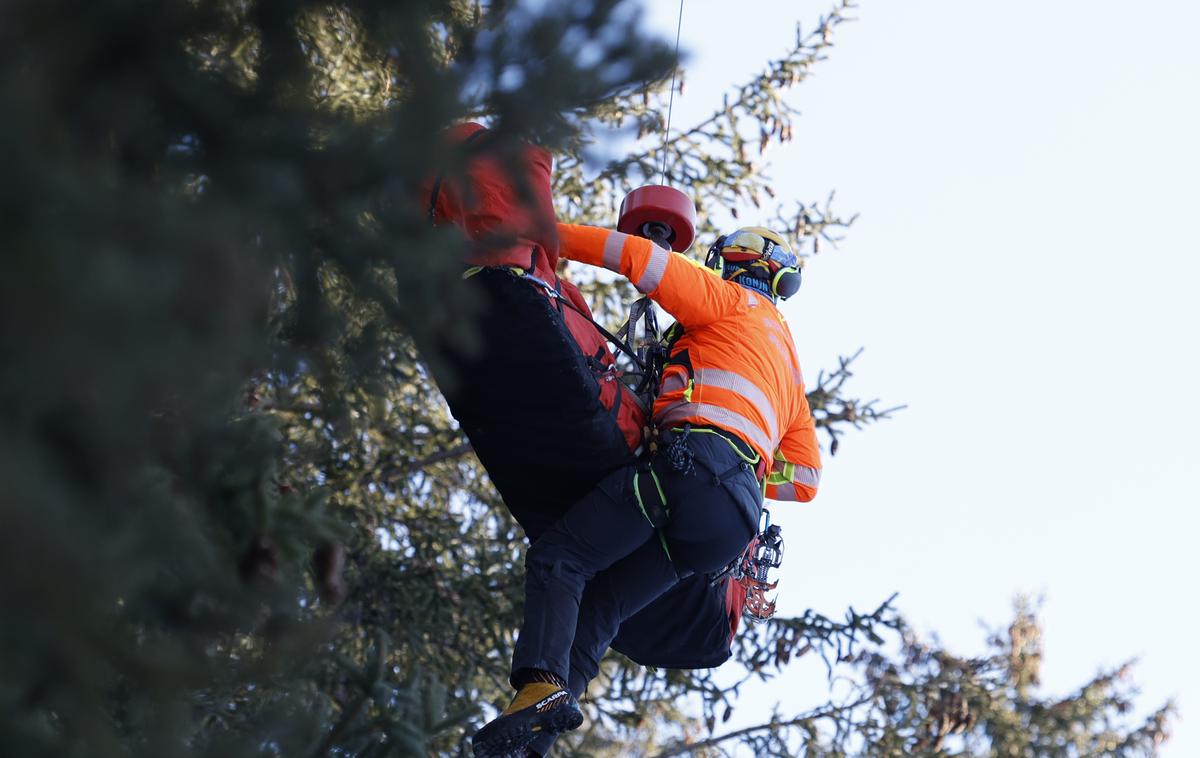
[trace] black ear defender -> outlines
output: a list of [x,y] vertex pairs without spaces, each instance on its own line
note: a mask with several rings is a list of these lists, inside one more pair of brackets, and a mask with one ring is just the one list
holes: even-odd
[[774,276],[771,283],[772,292],[778,297],[785,300],[796,294],[801,286],[801,270],[797,267],[783,267]]

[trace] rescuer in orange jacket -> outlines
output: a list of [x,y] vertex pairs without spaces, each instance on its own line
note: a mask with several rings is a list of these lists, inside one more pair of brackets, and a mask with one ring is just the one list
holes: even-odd
[[801,277],[796,258],[781,235],[755,226],[720,237],[710,250],[705,267],[645,239],[599,228],[558,224],[561,256],[618,272],[678,320],[653,417],[658,435],[651,458],[608,476],[530,547],[526,558],[526,613],[513,658],[512,682],[519,692],[508,708],[474,736],[475,756],[539,754],[530,744],[582,724],[578,701],[622,622],[687,575],[717,571],[738,555],[757,532],[763,498],[808,501],[815,496],[820,477],[818,445],[793,340],[775,301],[795,294]]

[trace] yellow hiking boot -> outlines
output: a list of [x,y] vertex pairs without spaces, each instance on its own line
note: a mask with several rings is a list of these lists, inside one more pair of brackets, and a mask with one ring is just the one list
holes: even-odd
[[472,740],[475,758],[506,758],[525,755],[525,748],[535,737],[545,734],[556,734],[577,728],[582,724],[583,716],[576,699],[565,689],[555,684],[540,682],[531,682],[522,686],[512,702],[500,715],[477,732]]

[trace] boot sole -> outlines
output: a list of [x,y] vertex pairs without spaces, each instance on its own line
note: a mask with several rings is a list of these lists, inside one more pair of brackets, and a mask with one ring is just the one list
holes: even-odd
[[561,706],[543,714],[539,714],[505,729],[499,729],[481,741],[477,735],[473,742],[473,753],[476,758],[524,758],[526,748],[535,737],[544,733],[558,734],[578,728],[583,723],[583,714],[577,707]]

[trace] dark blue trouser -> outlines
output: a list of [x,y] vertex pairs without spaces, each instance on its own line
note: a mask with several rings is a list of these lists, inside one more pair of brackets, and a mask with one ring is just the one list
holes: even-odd
[[[739,554],[756,533],[762,497],[754,474],[726,440],[714,434],[694,432],[685,439],[694,456],[692,471],[676,471],[661,457],[652,462],[666,496],[671,518],[662,530],[671,558],[637,503],[633,485],[635,466],[619,469],[604,479],[533,543],[526,556],[526,598],[524,621],[513,656],[513,673],[528,668],[550,671],[570,682],[571,689],[581,692],[598,671],[599,661],[615,637],[620,624],[688,574],[717,571]],[[654,489],[643,484],[643,495]]]

